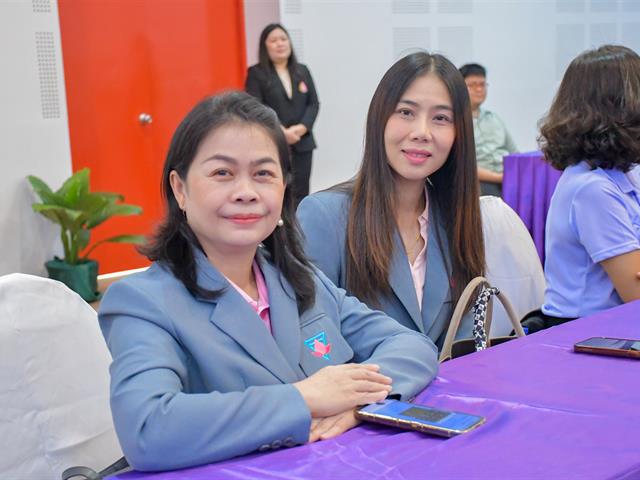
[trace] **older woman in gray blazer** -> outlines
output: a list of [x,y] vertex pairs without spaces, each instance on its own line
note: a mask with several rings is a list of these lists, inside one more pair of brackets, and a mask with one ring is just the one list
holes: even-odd
[[427,337],[403,327],[384,314],[370,309],[337,287],[306,261],[300,245],[291,192],[286,187],[290,174],[288,146],[274,112],[246,93],[232,93],[204,100],[187,115],[174,134],[163,173],[163,187],[168,214],[145,253],[154,263],[147,271],[113,284],[105,295],[98,317],[113,358],[111,404],[116,430],[126,458],[138,470],[167,470],[217,461],[256,451],[270,450],[333,437],[357,425],[353,412],[358,405],[379,401],[392,394],[409,400],[429,383],[437,371],[436,348]]

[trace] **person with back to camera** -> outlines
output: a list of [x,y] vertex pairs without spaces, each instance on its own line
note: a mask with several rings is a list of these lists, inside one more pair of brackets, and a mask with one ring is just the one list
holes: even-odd
[[[332,281],[373,308],[379,308],[404,326],[424,333],[441,347],[457,300],[468,281],[484,272],[485,262],[469,97],[463,78],[455,66],[445,57],[421,52],[409,55],[396,62],[385,74],[374,93],[367,116],[364,152],[361,165],[353,180],[307,197],[298,207],[298,217],[303,229],[307,255]],[[471,316],[467,315],[458,336],[471,337]]]
[[640,57],[631,49],[621,46],[606,45],[583,53],[573,60],[566,71],[549,112],[541,122],[539,142],[546,158],[552,166],[563,171],[552,197],[546,223],[545,272],[547,286],[542,311],[547,327],[587,315],[640,298],[640,282],[636,272],[640,271],[640,173],[636,167],[640,161]]
[[515,143],[501,118],[496,113],[480,107],[486,99],[488,84],[486,80],[486,69],[481,65],[473,63],[464,65],[460,68],[469,92],[473,121],[478,173],[482,195],[488,195],[501,196],[502,192],[503,170],[503,157],[518,150]]
[[111,369],[111,406],[116,430],[126,458],[138,470],[168,470],[218,461],[239,455],[333,437],[355,426],[354,407],[383,399],[390,394],[410,399],[430,382],[437,370],[436,348],[428,338],[406,328],[380,312],[374,311],[334,286],[322,273],[311,267],[303,255],[289,182],[291,173],[288,147],[275,113],[246,93],[235,92],[202,100],[179,125],[173,137],[163,171],[162,184],[168,213],[145,254],[154,262],[148,270],[112,284],[100,305],[99,321],[113,358]]
[[309,192],[313,150],[316,146],[312,131],[319,109],[319,103],[314,83],[309,70],[305,65],[298,63],[287,31],[282,25],[273,23],[264,28],[259,38],[259,63],[250,67],[247,74],[245,90],[265,104],[275,110],[280,120],[284,134],[291,149],[293,179],[292,188],[297,205]]

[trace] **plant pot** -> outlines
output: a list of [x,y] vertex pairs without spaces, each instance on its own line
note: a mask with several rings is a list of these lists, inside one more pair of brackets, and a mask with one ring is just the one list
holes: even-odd
[[77,293],[87,302],[98,300],[101,296],[97,289],[97,285],[98,263],[93,260],[85,260],[73,265],[67,263],[57,257],[45,263],[48,273],[49,278],[60,281]]

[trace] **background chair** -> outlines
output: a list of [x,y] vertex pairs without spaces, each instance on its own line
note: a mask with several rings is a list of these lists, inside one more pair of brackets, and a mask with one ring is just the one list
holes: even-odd
[[[510,301],[516,314],[520,319],[530,311],[540,308],[544,300],[545,280],[541,263],[531,236],[520,218],[502,199],[492,196],[482,196],[480,200],[487,269],[485,276],[490,284],[504,292]],[[508,335],[512,331],[513,327],[502,305],[498,302],[494,302],[491,337]]]
[[0,477],[21,479],[58,478],[64,469],[73,465],[87,465],[99,471],[123,455],[113,427],[109,403],[109,366],[111,359],[98,325],[96,312],[75,293],[58,281],[22,274],[10,274],[0,278]]

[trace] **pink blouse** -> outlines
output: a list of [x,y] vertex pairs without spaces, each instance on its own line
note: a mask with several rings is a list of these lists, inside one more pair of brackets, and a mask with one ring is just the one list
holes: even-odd
[[258,300],[256,301],[251,298],[248,294],[234,283],[234,282],[227,278],[228,281],[249,304],[259,316],[264,323],[268,330],[272,333],[269,311],[268,291],[264,277],[257,263],[254,258],[252,269],[255,277],[258,294]]
[[426,264],[426,254],[428,238],[427,234],[428,226],[428,218],[429,198],[426,188],[425,190],[425,209],[418,218],[420,229],[420,234],[424,242],[424,246],[423,247],[412,264],[409,262],[413,282],[419,306],[422,312],[422,304],[423,290],[427,265]]

